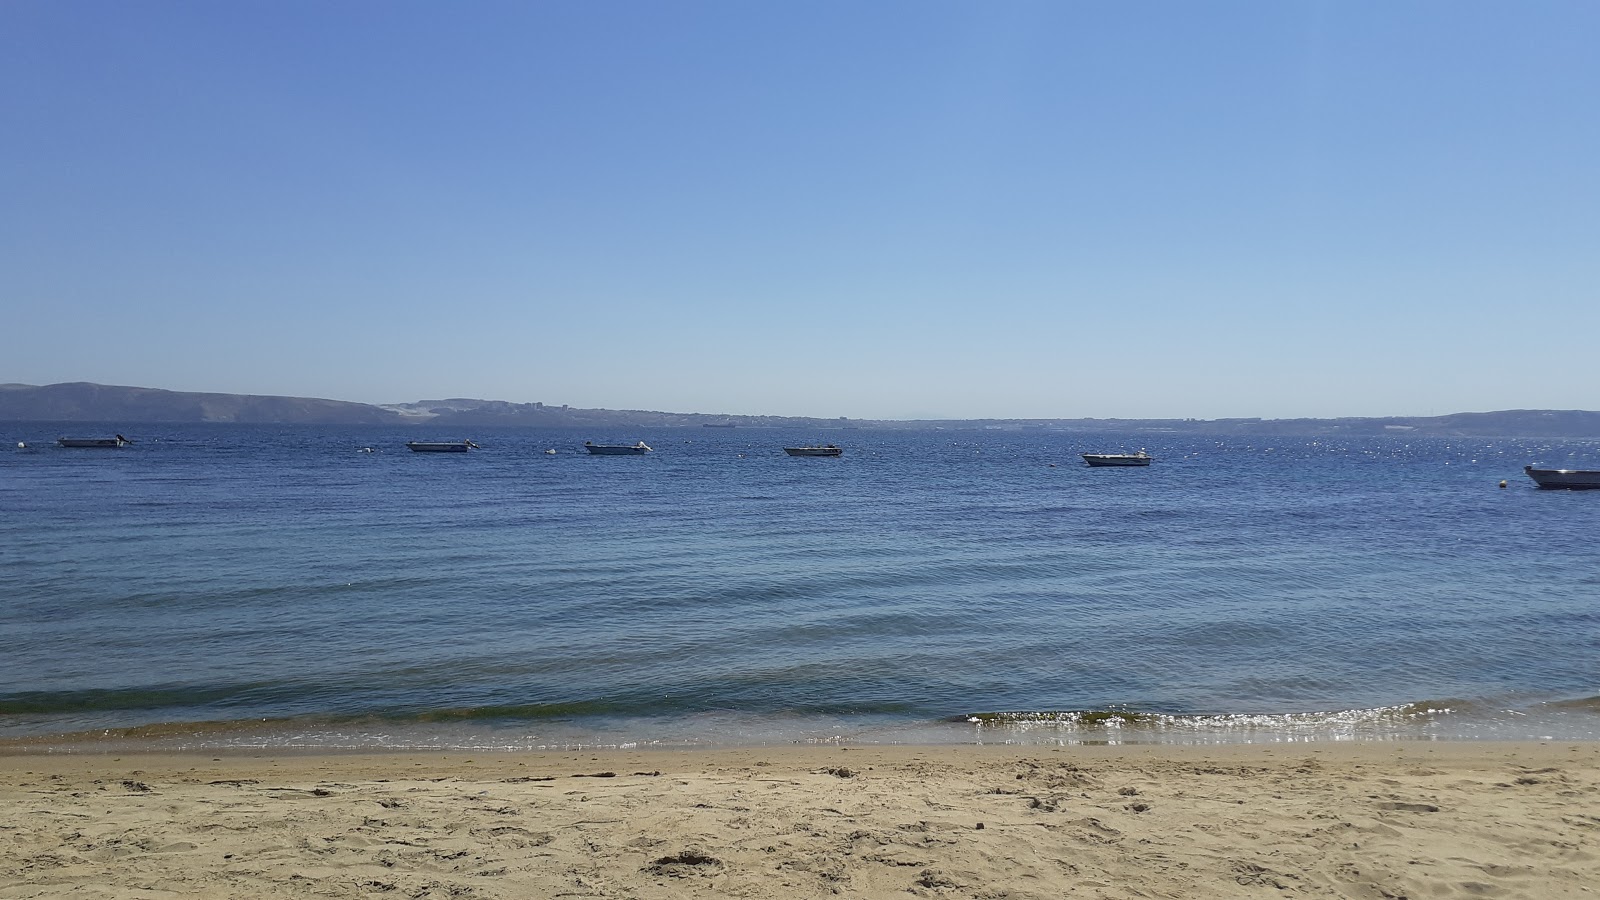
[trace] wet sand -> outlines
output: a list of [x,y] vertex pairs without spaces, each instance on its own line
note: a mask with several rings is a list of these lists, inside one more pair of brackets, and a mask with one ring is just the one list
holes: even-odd
[[676,752],[328,755],[100,754],[0,756],[0,897],[290,897],[527,898],[588,897],[1130,898],[1135,897],[1545,898],[1600,897],[1600,743],[1401,743],[1222,746],[785,748]]

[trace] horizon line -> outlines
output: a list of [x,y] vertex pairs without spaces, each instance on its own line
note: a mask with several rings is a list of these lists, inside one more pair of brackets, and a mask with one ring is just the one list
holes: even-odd
[[309,400],[352,405],[398,412],[397,408],[421,404],[457,401],[479,403],[502,403],[546,409],[722,418],[776,418],[855,422],[935,423],[940,422],[1064,422],[1081,421],[1104,422],[1268,422],[1372,420],[1385,419],[1435,419],[1467,415],[1491,415],[1511,413],[1598,413],[1594,410],[1537,408],[1528,407],[1491,410],[1462,410],[1441,414],[1415,415],[1403,414],[1319,416],[1311,415],[1281,416],[1076,416],[872,417],[800,415],[781,413],[741,413],[682,411],[618,407],[573,407],[567,404],[552,404],[542,401],[522,401],[477,397],[446,397],[382,403],[290,394],[242,393],[223,391],[199,391],[85,381],[67,381],[40,385],[18,382],[0,383],[0,390],[20,388],[42,389],[81,386],[179,394],[191,394],[287,400]]

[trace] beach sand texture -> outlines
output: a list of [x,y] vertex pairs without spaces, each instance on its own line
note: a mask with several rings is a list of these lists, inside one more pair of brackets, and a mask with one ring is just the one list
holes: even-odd
[[461,753],[320,756],[41,754],[0,756],[0,897],[403,897],[407,898],[740,897],[1186,898],[1190,897],[1507,898],[1595,897],[1600,886],[1600,743],[1369,743],[1199,747],[821,747],[672,752],[603,752],[496,755]]

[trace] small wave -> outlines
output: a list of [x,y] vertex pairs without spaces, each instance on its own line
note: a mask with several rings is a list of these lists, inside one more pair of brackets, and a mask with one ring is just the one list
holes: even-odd
[[1233,731],[1291,732],[1413,726],[1458,714],[1471,704],[1459,701],[1424,701],[1392,706],[1340,710],[1275,713],[1239,713],[1181,714],[1121,709],[1014,711],[978,712],[955,717],[951,720],[987,727],[1016,728],[1047,726],[1067,730],[1104,732],[1134,730],[1154,735],[1186,732],[1203,733],[1223,733]]
[[1563,710],[1570,710],[1596,713],[1600,713],[1600,696],[1589,697],[1552,701],[1545,705],[1553,708]]
[[262,682],[204,687],[170,687],[156,686],[120,689],[97,689],[73,691],[23,692],[0,696],[0,715],[42,715],[118,711],[144,711],[202,706],[225,702],[273,687]]
[[175,746],[185,746],[190,742],[256,732],[271,732],[283,729],[290,719],[244,719],[232,720],[163,722],[126,727],[91,729],[0,738],[0,751],[28,751],[40,748],[71,747],[76,748],[133,744],[153,749],[175,742]]
[[23,749],[40,746],[120,745],[129,742],[148,745],[217,745],[260,734],[260,743],[273,745],[293,743],[287,736],[334,731],[342,735],[366,735],[372,746],[384,746],[386,734],[400,734],[411,728],[434,725],[491,724],[509,719],[529,723],[592,716],[615,710],[612,705],[599,703],[570,703],[539,706],[509,706],[450,709],[286,716],[255,718],[170,721],[122,727],[95,728],[0,739],[0,748]]
[[637,715],[648,710],[638,704],[601,700],[585,700],[550,703],[476,706],[472,707],[385,711],[356,716],[341,717],[335,720],[340,724],[360,723],[364,721],[397,723],[410,722],[429,723],[510,720],[533,721],[615,715]]

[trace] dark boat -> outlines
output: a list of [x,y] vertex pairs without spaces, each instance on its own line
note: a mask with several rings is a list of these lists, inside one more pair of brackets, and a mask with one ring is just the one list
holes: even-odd
[[641,441],[633,445],[599,445],[586,441],[584,445],[588,452],[595,455],[639,455],[652,451],[651,447]]
[[74,438],[60,437],[57,442],[60,447],[69,448],[117,448],[133,442],[119,434],[109,438]]
[[1526,465],[1523,470],[1540,488],[1555,489],[1600,489],[1600,470],[1584,470],[1536,468],[1532,465]]
[[1154,458],[1141,449],[1137,454],[1081,454],[1086,463],[1092,467],[1115,467],[1148,466]]
[[464,441],[438,442],[412,441],[407,442],[406,446],[414,452],[439,453],[464,453],[471,449],[482,449],[469,439]]
[[840,457],[843,449],[831,444],[823,446],[785,447],[783,451],[790,456],[805,457]]

